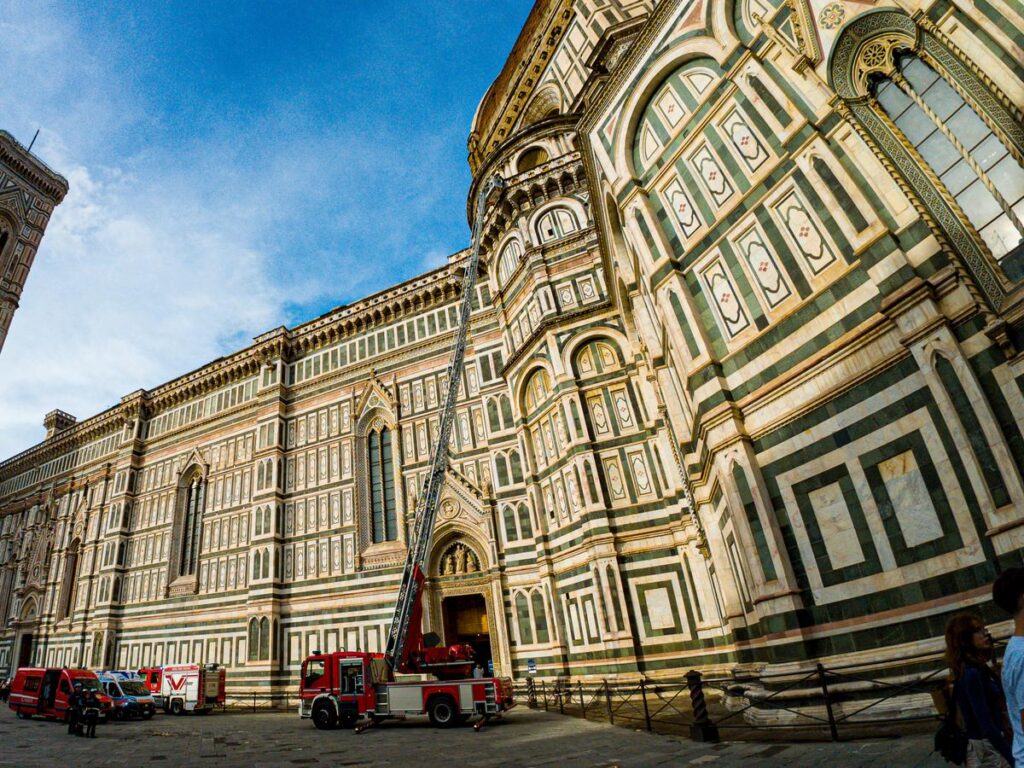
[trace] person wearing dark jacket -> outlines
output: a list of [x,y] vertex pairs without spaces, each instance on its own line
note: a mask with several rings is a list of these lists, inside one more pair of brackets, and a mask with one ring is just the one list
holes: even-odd
[[953,701],[962,720],[969,742],[965,767],[970,768],[1009,768],[1014,765],[1006,713],[1006,705],[999,677],[990,665],[993,655],[992,637],[978,617],[970,614],[960,614],[950,619],[946,629],[946,659],[952,673],[953,685]]
[[69,735],[81,735],[80,715],[82,702],[82,690],[80,684],[75,684],[73,691],[68,700],[67,718]]
[[82,703],[82,721],[84,725],[84,731],[83,735],[90,738],[95,738],[96,725],[99,718],[99,701],[95,691],[89,690],[83,698]]

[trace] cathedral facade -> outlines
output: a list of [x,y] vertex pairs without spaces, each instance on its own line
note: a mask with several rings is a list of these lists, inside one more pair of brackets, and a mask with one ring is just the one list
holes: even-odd
[[[475,646],[500,675],[602,677],[675,676],[691,668],[753,671],[866,659],[892,664],[938,647],[950,612],[987,605],[987,586],[1000,568],[1021,564],[1024,541],[1024,128],[1024,10],[1019,1],[874,3],[863,0],[538,0],[503,69],[477,108],[469,140],[470,198],[495,173],[508,182],[483,222],[482,258],[449,463],[427,574],[425,629]],[[126,668],[177,662],[220,662],[234,692],[294,690],[302,658],[314,650],[383,650],[416,502],[435,441],[465,250],[438,269],[298,326],[267,331],[244,349],[81,421],[57,410],[46,417],[47,440],[0,464],[0,675],[27,663]]]

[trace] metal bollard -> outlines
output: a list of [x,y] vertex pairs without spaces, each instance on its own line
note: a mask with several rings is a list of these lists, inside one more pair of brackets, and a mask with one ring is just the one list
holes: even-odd
[[612,700],[610,688],[607,680],[604,681],[605,692],[606,708],[608,719],[610,724],[614,724],[614,714],[612,706]]
[[690,738],[695,741],[717,743],[720,739],[718,730],[710,718],[703,690],[702,676],[699,671],[692,670],[686,674],[687,685],[694,715],[694,722],[690,727]]
[[817,670],[826,708],[831,740],[835,742],[839,741],[837,725],[833,710],[830,696],[827,684],[826,671],[822,663],[817,663]]
[[579,685],[579,697],[581,708],[581,716],[586,720],[586,706],[584,700],[584,694],[582,681]]
[[652,723],[649,711],[646,690],[646,679],[641,679],[640,684],[643,706],[646,731],[651,732],[652,730]]
[[548,701],[546,689],[546,685],[544,681],[542,681],[541,687],[543,700],[544,704],[544,710],[548,712]]

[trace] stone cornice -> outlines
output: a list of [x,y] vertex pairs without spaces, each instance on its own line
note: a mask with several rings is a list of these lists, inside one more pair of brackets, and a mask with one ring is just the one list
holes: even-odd
[[534,6],[501,71],[484,96],[474,119],[468,143],[470,167],[475,176],[480,166],[508,136],[531,96],[574,14],[573,0],[540,0]]
[[34,186],[55,204],[60,203],[68,191],[68,183],[65,178],[51,169],[23,146],[8,132],[0,130],[0,163],[12,168],[22,177]]
[[458,298],[465,256],[469,251],[464,251],[444,266],[351,304],[331,310],[320,317],[291,329],[279,327],[255,337],[254,344],[149,390],[138,390],[123,397],[118,405],[63,430],[56,435],[0,463],[0,482],[105,435],[140,417],[150,419],[161,412],[258,373],[263,365],[275,359],[291,360],[343,339],[420,312]]
[[585,136],[593,129],[630,75],[649,53],[649,49],[663,29],[666,21],[686,0],[664,0],[650,14],[623,56],[619,58],[609,75],[607,82],[593,101],[580,123],[579,128],[580,133]]

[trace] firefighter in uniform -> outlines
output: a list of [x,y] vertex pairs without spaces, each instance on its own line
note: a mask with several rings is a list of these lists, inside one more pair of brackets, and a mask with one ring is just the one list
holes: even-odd
[[95,691],[89,690],[82,699],[82,722],[84,726],[84,731],[83,735],[90,738],[95,738],[96,725],[99,717],[99,700]]
[[81,685],[76,683],[73,688],[73,692],[68,701],[67,719],[68,723],[68,735],[81,735],[80,716],[82,701],[82,690]]

